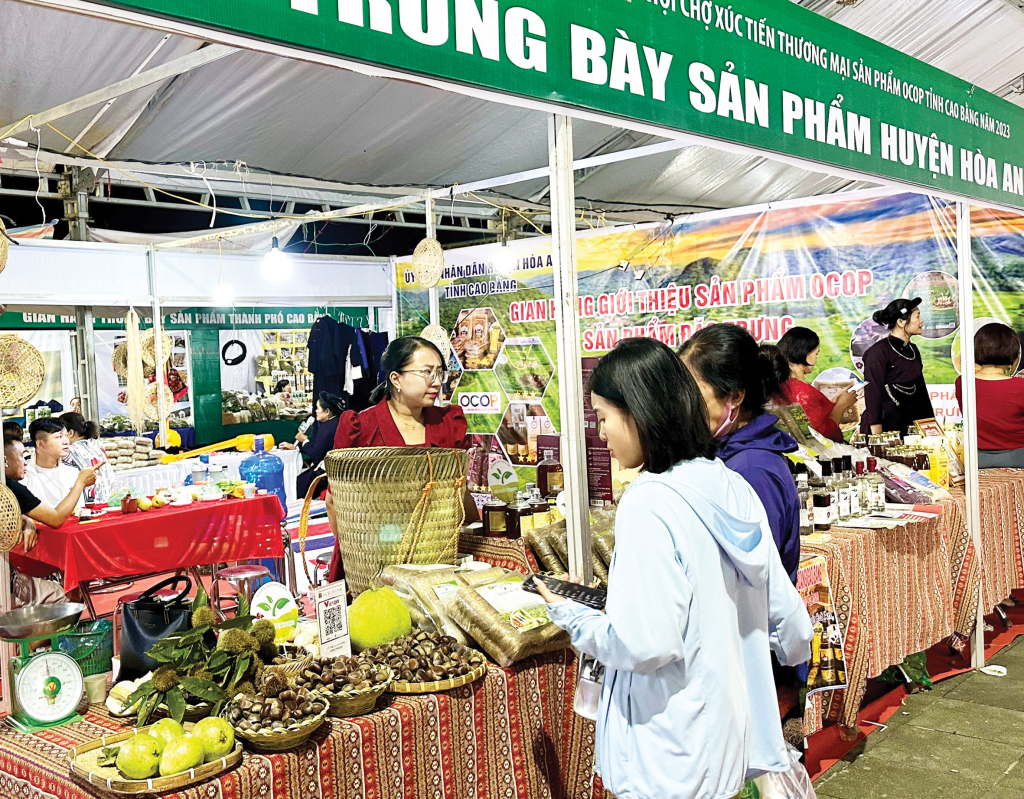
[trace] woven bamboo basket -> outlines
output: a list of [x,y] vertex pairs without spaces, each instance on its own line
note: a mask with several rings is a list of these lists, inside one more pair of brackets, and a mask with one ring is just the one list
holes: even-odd
[[[67,753],[71,774],[80,780],[114,794],[136,795],[169,793],[193,784],[211,779],[242,761],[243,747],[238,742],[227,756],[179,774],[140,780],[127,779],[113,766],[101,766],[97,764],[102,748],[127,740],[137,734],[134,728],[122,732],[101,737],[69,749]],[[183,726],[188,732],[194,725],[187,723]],[[145,727],[137,732],[147,732],[150,727]]]
[[22,523],[20,507],[14,494],[4,486],[0,486],[0,553],[6,553],[12,550],[22,540]]
[[389,693],[400,694],[418,694],[435,693],[452,689],[475,682],[487,674],[487,664],[483,663],[465,675],[455,678],[441,681],[419,682],[393,681],[387,688]]
[[145,389],[144,408],[145,417],[151,420],[159,421],[158,396],[158,388],[162,390],[164,395],[165,411],[169,414],[172,408],[174,401],[174,395],[165,384],[152,383],[147,385]]
[[332,693],[327,694],[328,706],[328,715],[334,717],[352,717],[367,714],[375,708],[377,700],[390,686],[394,675],[393,671],[388,667],[389,678],[384,682],[352,696],[348,697]]
[[306,719],[299,725],[297,730],[266,730],[258,732],[247,731],[234,728],[236,738],[241,739],[251,749],[258,752],[281,752],[293,749],[305,743],[314,732],[321,726],[325,719],[329,708],[326,703],[320,713],[315,716]]
[[44,362],[41,354],[35,347],[15,334],[0,335],[0,407],[16,407],[22,405],[36,395],[43,383],[45,372]]
[[[144,364],[149,367],[156,367],[155,339],[155,331],[151,328],[142,333],[140,337],[141,355]],[[173,346],[173,339],[165,333],[162,337],[161,363],[166,363],[171,357]]]
[[408,447],[404,448],[362,448],[331,451],[324,460],[331,489],[337,522],[339,547],[348,583],[355,595],[364,591],[386,566],[400,564],[455,564],[459,532],[465,518],[464,492],[468,455],[462,450]]
[[451,353],[451,341],[447,333],[444,328],[438,325],[429,325],[421,331],[420,337],[434,344],[441,351],[443,362],[446,364]]
[[421,240],[415,247],[412,259],[411,269],[417,281],[422,288],[431,288],[437,285],[442,275],[444,267],[444,255],[442,247],[436,238],[428,237]]

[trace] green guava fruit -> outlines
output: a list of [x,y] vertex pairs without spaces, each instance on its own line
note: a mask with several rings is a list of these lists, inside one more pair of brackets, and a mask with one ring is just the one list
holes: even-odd
[[116,762],[117,768],[126,778],[140,780],[149,778],[155,775],[161,760],[161,745],[156,738],[143,734],[138,734],[122,743]]
[[181,724],[171,718],[164,718],[152,725],[148,731],[149,735],[153,737],[159,741],[161,753],[170,741],[185,734],[185,732]]
[[349,630],[352,646],[358,651],[388,643],[411,632],[412,628],[410,614],[402,601],[390,586],[374,589],[368,589],[356,597],[348,611]]
[[168,742],[160,759],[160,771],[161,777],[179,773],[199,766],[204,763],[204,752],[201,743],[187,733]]
[[199,721],[191,731],[192,738],[198,740],[203,749],[205,762],[210,762],[226,756],[234,749],[235,741],[234,731],[231,725],[226,719],[215,717],[208,717]]

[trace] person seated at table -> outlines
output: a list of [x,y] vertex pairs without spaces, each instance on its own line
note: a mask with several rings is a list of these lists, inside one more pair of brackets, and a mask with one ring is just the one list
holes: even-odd
[[107,455],[99,443],[99,428],[95,422],[85,420],[80,413],[68,412],[61,415],[59,419],[65,426],[69,442],[69,452],[63,462],[78,470],[90,466],[96,466],[96,482],[94,488],[94,497],[96,502],[105,503],[114,489],[115,474],[107,459]]
[[[35,420],[29,427],[29,435],[35,446],[35,456],[32,463],[28,464],[22,482],[38,498],[52,507],[57,507],[64,498],[72,491],[78,477],[78,470],[62,462],[68,454],[70,445],[66,428],[59,418],[50,417]],[[82,504],[81,492],[79,492],[77,503]]]
[[282,379],[276,383],[273,389],[272,394],[276,395],[279,394],[286,393],[290,385],[290,381],[286,379]]
[[[5,486],[13,493],[21,511],[24,552],[29,553],[36,545],[38,534],[35,522],[40,522],[54,529],[60,528],[71,514],[83,490],[95,481],[95,472],[91,467],[79,471],[74,488],[55,509],[41,501],[20,481],[25,475],[24,447],[20,439],[15,439],[4,437]],[[60,585],[52,581],[20,574],[12,570],[12,602],[15,607],[43,604],[54,604],[69,599]]]
[[[1024,468],[1024,379],[1015,376],[1021,360],[1021,345],[1017,334],[1003,323],[990,323],[981,327],[975,334],[975,376],[978,440],[978,468]],[[955,392],[958,404],[963,409],[962,376],[955,380]]]
[[[435,344],[420,337],[410,336],[396,339],[389,344],[382,357],[381,373],[385,378],[370,394],[371,407],[359,412],[347,411],[340,417],[334,442],[335,448],[369,447],[402,447],[406,446],[468,449],[472,446],[467,433],[467,421],[462,410],[456,406],[436,407],[435,402],[447,377],[444,358]],[[327,579],[334,583],[344,576],[337,539]],[[338,536],[332,497],[329,489],[326,496],[328,518],[332,531]],[[472,521],[476,518],[475,504],[467,492],[466,497],[467,520]]]
[[297,477],[297,497],[304,497],[314,479],[323,474],[322,463],[327,453],[333,448],[340,415],[344,412],[344,402],[339,396],[322,390],[316,403],[315,430],[312,441],[307,433],[299,432],[296,436],[297,446],[286,441],[279,445],[281,449],[288,450],[299,449],[305,469]]
[[833,403],[819,390],[807,382],[807,377],[814,371],[820,351],[820,340],[817,333],[806,327],[793,327],[783,335],[776,346],[788,365],[788,369],[778,375],[780,383],[779,397],[789,404],[798,404],[804,409],[811,427],[824,436],[838,443],[846,443],[839,424],[845,412],[857,402],[857,393],[842,391]]

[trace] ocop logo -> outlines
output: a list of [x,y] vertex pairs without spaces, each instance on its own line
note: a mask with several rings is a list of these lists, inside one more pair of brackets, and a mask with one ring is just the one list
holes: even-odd
[[501,409],[500,395],[496,392],[464,392],[459,395],[458,403],[466,414],[483,414],[500,413]]

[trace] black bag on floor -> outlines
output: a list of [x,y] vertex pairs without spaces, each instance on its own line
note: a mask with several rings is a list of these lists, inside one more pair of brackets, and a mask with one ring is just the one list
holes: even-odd
[[[146,654],[155,643],[165,636],[187,631],[190,627],[192,613],[189,595],[193,581],[183,573],[167,579],[151,587],[136,599],[125,604],[122,609],[122,621],[119,640],[120,669],[116,681],[135,680],[158,668],[161,664]],[[154,595],[161,589],[176,585],[184,580],[185,588],[173,599],[163,600]]]

